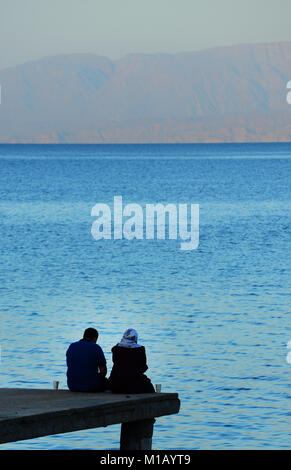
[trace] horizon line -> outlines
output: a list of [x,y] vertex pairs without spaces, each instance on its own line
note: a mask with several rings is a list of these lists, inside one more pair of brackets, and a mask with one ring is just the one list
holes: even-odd
[[291,43],[291,38],[290,40],[270,41],[262,42],[264,41],[254,42],[243,42],[218,46],[212,46],[200,49],[182,50],[182,51],[170,53],[171,52],[153,52],[149,53],[145,52],[134,52],[125,54],[118,58],[113,59],[108,56],[96,53],[88,52],[64,52],[60,53],[41,56],[39,58],[26,60],[24,62],[20,62],[15,65],[7,66],[0,68],[0,72],[10,69],[18,67],[31,63],[39,62],[43,60],[51,58],[75,56],[92,56],[101,58],[109,60],[111,62],[117,62],[123,60],[128,57],[133,56],[175,56],[180,55],[193,54],[212,50],[223,49],[228,49],[237,47],[258,46],[276,44],[287,44]]

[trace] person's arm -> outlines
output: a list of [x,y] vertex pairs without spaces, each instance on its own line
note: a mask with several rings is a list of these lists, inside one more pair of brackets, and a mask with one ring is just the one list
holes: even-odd
[[140,372],[144,373],[148,368],[147,363],[145,348],[144,347],[140,348],[142,349],[140,353],[139,368]]
[[104,377],[106,376],[107,372],[106,360],[102,349],[98,344],[97,353],[97,362],[99,370],[100,375]]
[[70,345],[66,352],[66,364],[68,368],[69,366],[70,358],[71,346],[72,345]]
[[100,367],[100,375],[106,377],[107,373],[107,366],[105,365],[101,366]]

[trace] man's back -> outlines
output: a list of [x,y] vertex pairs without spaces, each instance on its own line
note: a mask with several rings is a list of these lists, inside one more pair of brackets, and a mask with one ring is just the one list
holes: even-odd
[[84,392],[89,391],[101,391],[104,387],[104,378],[99,373],[100,367],[106,366],[106,361],[102,350],[100,346],[93,342],[83,339],[71,344],[68,349],[66,355],[68,369],[67,372],[67,378],[68,386],[71,391],[80,391]]

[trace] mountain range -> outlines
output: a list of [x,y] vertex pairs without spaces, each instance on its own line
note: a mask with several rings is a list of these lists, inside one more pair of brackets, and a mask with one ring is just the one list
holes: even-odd
[[286,103],[287,83],[291,78],[291,42],[245,44],[174,54],[131,54],[114,61],[102,56],[90,54],[57,55],[0,70],[1,95],[0,116],[0,143],[143,143],[210,142],[246,142],[291,141],[291,106]]

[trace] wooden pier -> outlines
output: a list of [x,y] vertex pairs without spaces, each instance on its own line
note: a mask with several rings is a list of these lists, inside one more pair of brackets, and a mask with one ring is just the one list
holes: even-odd
[[120,450],[147,450],[151,449],[152,438],[154,422],[156,417],[179,413],[180,403],[177,393],[124,394],[100,393],[78,393],[64,390],[28,389],[16,389],[2,388],[0,392],[0,444],[44,436],[106,426],[121,423]]

